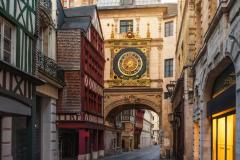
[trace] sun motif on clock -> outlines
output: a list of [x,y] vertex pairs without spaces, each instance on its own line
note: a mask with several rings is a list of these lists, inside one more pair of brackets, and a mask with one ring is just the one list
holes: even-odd
[[120,50],[120,52],[114,57],[113,64],[113,69],[116,75],[121,78],[126,79],[133,78],[131,79],[136,79],[141,77],[142,75],[146,70],[146,57],[144,53],[140,50],[136,48],[127,48]]

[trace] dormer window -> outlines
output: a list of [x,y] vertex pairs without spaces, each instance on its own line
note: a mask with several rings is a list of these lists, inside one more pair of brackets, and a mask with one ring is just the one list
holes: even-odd
[[133,4],[133,0],[122,0],[122,5],[132,5]]

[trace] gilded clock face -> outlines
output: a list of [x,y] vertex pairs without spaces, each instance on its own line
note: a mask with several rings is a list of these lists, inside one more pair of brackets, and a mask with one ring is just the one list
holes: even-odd
[[125,52],[124,55],[123,53],[119,59],[118,63],[118,67],[121,73],[126,76],[133,76],[137,74],[141,69],[143,65],[141,57],[135,52],[131,52],[133,51],[129,52]]
[[146,57],[144,53],[140,50],[136,48],[127,48],[120,50],[120,52],[114,57],[113,62],[113,69],[116,75],[121,78],[124,79],[130,79],[128,78],[135,79],[139,78],[145,73],[146,69]]

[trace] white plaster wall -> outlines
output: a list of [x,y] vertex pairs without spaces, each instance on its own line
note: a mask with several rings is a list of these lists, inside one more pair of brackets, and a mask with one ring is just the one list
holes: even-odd
[[149,132],[142,131],[141,133],[140,140],[140,148],[148,147],[148,146],[152,145],[151,133]]

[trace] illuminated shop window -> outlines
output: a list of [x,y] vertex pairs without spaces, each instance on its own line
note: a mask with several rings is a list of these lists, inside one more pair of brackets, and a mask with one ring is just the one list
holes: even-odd
[[212,120],[212,160],[234,160],[235,158],[235,124],[236,116],[235,114],[233,115],[221,116]]

